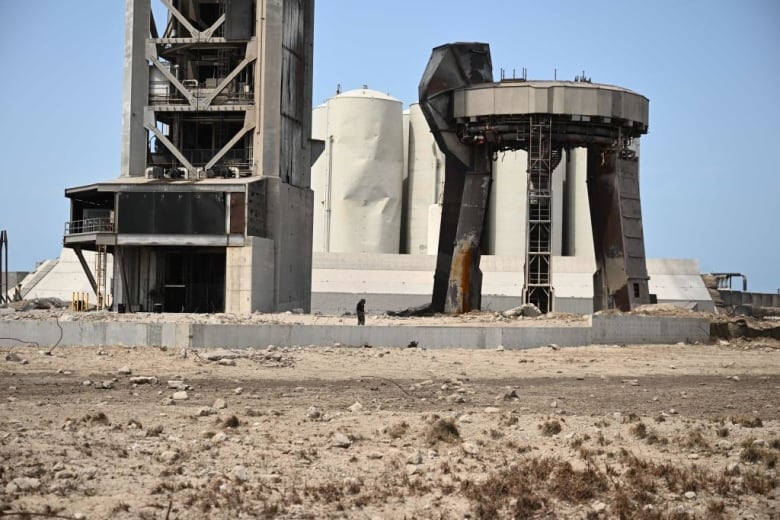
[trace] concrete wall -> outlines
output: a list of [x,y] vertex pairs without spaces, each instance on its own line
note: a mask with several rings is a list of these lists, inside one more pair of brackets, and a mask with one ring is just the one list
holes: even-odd
[[[429,303],[436,257],[426,255],[391,255],[315,253],[312,284],[312,311],[328,314],[354,312],[355,301],[366,298],[368,312],[379,313],[389,310],[399,310]],[[697,303],[697,310],[712,311],[714,306],[699,273],[698,261],[693,260],[649,259],[648,264],[651,292],[658,295],[659,303]],[[554,298],[554,312],[592,313],[593,276],[595,261],[592,256],[555,256],[553,262]],[[483,309],[495,311],[504,310],[521,305],[522,299],[524,257],[483,255],[481,261],[483,276]]]
[[709,338],[709,321],[705,318],[689,318],[607,315],[594,315],[591,322],[578,326],[545,327],[415,326],[300,325],[294,324],[244,325],[94,321],[84,322],[45,320],[0,320],[0,346],[18,346],[20,342],[35,343],[42,348],[57,344],[61,346],[161,346],[181,348],[263,348],[269,345],[284,346],[332,345],[358,346],[365,345],[404,348],[412,341],[425,348],[493,348],[501,345],[507,348],[530,348],[555,344],[562,346],[581,346],[593,344],[665,344],[681,342],[706,342]]
[[249,314],[255,311],[269,312],[273,310],[274,278],[274,244],[273,240],[256,237],[247,237],[246,245],[242,247],[227,247],[226,252],[226,288],[225,313]]

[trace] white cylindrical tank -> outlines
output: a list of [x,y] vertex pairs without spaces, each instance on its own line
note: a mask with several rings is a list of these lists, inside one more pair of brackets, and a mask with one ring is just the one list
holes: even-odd
[[323,228],[328,233],[324,241],[325,251],[338,252],[399,253],[403,159],[402,102],[385,94],[365,88],[341,93],[327,102],[327,128],[324,203],[326,210],[323,216],[327,223]]
[[490,201],[487,218],[487,240],[488,252],[493,255],[510,256],[525,256],[525,251],[527,192],[527,153],[523,150],[500,152],[493,163],[493,181],[491,187]]
[[409,111],[408,150],[407,209],[404,225],[405,237],[404,251],[410,254],[436,254],[437,244],[431,244],[429,230],[435,228],[438,237],[439,222],[431,212],[430,207],[441,202],[444,178],[444,156],[436,144],[427,122],[418,104],[412,104]]
[[314,194],[313,221],[313,251],[320,252],[327,250],[326,238],[328,234],[330,209],[328,205],[329,200],[327,195],[329,151],[330,142],[328,138],[328,105],[324,103],[313,109],[312,116],[312,151],[317,147],[321,147],[322,151],[311,167],[311,188]]
[[[487,249],[490,254],[502,256],[525,256],[527,223],[527,201],[528,195],[527,152],[523,150],[500,152],[493,163],[493,181],[491,187],[490,203],[487,218]],[[563,179],[566,171],[565,166],[566,159],[565,151],[562,160],[554,171],[551,184],[553,201],[551,251],[554,256],[559,256],[562,250],[563,214]]]
[[567,224],[566,228],[565,245],[563,253],[568,256],[574,256],[586,258],[593,258],[594,254],[588,194],[587,189],[587,156],[588,152],[586,148],[574,148],[567,154],[566,171],[566,181],[564,211]]

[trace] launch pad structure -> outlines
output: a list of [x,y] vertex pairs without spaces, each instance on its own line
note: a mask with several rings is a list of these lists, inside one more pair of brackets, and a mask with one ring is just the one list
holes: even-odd
[[[120,177],[65,190],[72,206],[62,242],[75,252],[96,295],[98,310],[233,313],[311,310],[313,193],[311,189],[311,165],[320,148],[312,139],[312,80],[314,0],[160,0],[168,12],[164,23],[154,18],[150,0],[126,0],[125,75]],[[624,88],[578,81],[493,80],[489,45],[482,43],[454,43],[435,48],[419,87],[420,107],[446,160],[441,217],[431,305],[433,311],[458,314],[481,308],[480,254],[495,154],[508,150],[527,151],[528,202],[525,235],[524,299],[546,313],[554,309],[552,174],[566,150],[587,148],[587,186],[597,268],[594,277],[594,310],[613,308],[625,310],[650,301],[639,197],[638,158],[633,142],[648,130],[648,99]],[[94,267],[85,260],[84,251],[95,251]],[[113,272],[108,273],[108,254],[113,256]]]
[[592,83],[585,76],[575,81],[528,81],[524,78],[494,82],[489,45],[484,43],[456,43],[435,47],[419,86],[420,105],[437,143],[446,156],[444,194],[431,311],[458,314],[481,308],[480,244],[489,200],[493,156],[502,150],[527,150],[528,199],[526,225],[524,300],[537,306],[543,312],[553,311],[552,248],[552,175],[564,151],[579,147],[588,148],[587,186],[597,268],[594,277],[594,311],[611,308],[627,311],[639,304],[650,303],[640,204],[638,156],[632,142],[647,132],[649,102],[645,97],[620,87]]

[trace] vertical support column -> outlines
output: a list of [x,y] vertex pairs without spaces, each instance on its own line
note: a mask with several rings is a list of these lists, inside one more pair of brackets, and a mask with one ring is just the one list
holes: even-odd
[[432,312],[444,312],[449,284],[457,226],[460,218],[461,204],[463,197],[466,173],[465,168],[460,161],[447,154],[445,158],[445,177],[436,264],[431,307]]
[[144,126],[144,113],[148,98],[149,69],[146,58],[146,41],[150,34],[150,21],[151,11],[150,0],[126,0],[125,17],[124,82],[122,125],[122,143],[120,173],[120,177],[144,176],[147,154],[147,132]]
[[625,312],[637,305],[649,302],[648,279],[642,230],[637,158],[631,151],[622,147],[622,139],[618,138],[618,147],[589,148],[588,153],[588,191],[597,270],[594,276],[594,311],[615,308]]
[[446,313],[462,314],[481,307],[482,274],[480,268],[480,244],[484,228],[485,216],[490,190],[492,161],[485,146],[474,150],[473,159],[473,170],[466,173],[451,263],[445,308]]
[[553,297],[552,276],[552,190],[551,176],[555,166],[553,158],[551,121],[549,116],[531,117],[528,152],[528,193],[526,247],[524,302],[534,304],[541,312],[546,313],[552,310]]

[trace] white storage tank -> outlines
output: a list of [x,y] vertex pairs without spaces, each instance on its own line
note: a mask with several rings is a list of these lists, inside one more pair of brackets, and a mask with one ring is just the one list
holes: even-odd
[[589,201],[587,190],[587,156],[588,152],[586,148],[574,148],[567,154],[564,211],[564,218],[566,222],[566,233],[563,254],[567,256],[575,256],[585,258],[594,258],[595,256],[592,234]]
[[[487,249],[489,254],[504,256],[525,256],[527,219],[528,180],[527,169],[527,152],[522,150],[499,152],[493,164],[493,181],[491,186],[490,203],[487,218]],[[566,171],[566,154],[564,151],[562,160],[554,171],[552,181],[553,210],[552,221],[551,253],[555,256],[560,256],[562,251],[563,182]]]
[[[312,115],[312,141],[322,141],[323,150],[311,167],[311,188],[314,193],[313,222],[313,251],[318,252],[326,251],[328,245],[326,239],[329,235],[328,226],[330,209],[328,205],[329,201],[327,195],[328,149],[329,145],[328,132],[328,105],[324,103],[314,108]],[[313,149],[316,144],[312,143]]]
[[418,104],[412,104],[409,110],[408,151],[407,208],[404,225],[405,235],[404,252],[411,254],[436,254],[438,243],[431,243],[431,230],[435,230],[434,236],[438,236],[440,216],[440,212],[432,211],[431,207],[440,204],[443,191],[445,157],[436,144],[426,120]]
[[489,254],[505,256],[525,256],[525,251],[527,192],[527,154],[524,150],[499,152],[493,164],[493,180],[491,186],[490,202],[487,218],[487,247]]
[[385,94],[364,88],[341,93],[327,101],[327,133],[324,151],[312,173],[316,205],[322,205],[322,222],[315,222],[321,229],[322,251],[338,252],[398,253],[400,242],[403,154],[402,102]]

